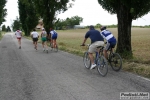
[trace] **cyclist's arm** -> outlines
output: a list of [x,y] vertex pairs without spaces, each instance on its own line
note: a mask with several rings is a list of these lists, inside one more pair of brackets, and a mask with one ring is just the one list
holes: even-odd
[[82,45],[85,45],[86,40],[88,39],[86,37],[83,41]]
[[101,36],[104,38],[106,42],[108,41],[104,35],[103,34],[105,33],[100,32]]

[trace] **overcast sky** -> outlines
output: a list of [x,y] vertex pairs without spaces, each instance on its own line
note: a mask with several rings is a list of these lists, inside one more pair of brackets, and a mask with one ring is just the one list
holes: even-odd
[[[83,18],[83,23],[82,21],[81,25],[97,25],[95,24],[99,23],[103,25],[108,25],[117,24],[117,19],[116,14],[114,15],[109,14],[108,12],[103,9],[102,8],[98,3],[98,1],[96,0],[77,0],[74,2],[74,6],[64,13],[60,13],[62,14],[58,15],[58,18],[62,19],[66,19],[67,17],[71,18],[70,17],[78,15],[78,16]],[[18,15],[19,17],[18,11],[18,7],[17,0],[8,0],[7,5],[6,3],[6,8],[8,12],[8,14],[6,18],[7,22],[3,23],[4,24],[7,26],[10,26],[12,24],[13,20],[15,20]],[[133,21],[132,24],[132,25],[136,25],[140,26],[140,25],[144,26],[145,25],[150,25],[150,13],[148,13],[148,14],[142,17],[143,18],[138,18],[138,19]]]

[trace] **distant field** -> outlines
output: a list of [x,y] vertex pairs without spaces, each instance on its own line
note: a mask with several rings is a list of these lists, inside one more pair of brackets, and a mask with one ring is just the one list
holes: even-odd
[[[132,37],[132,48],[133,54],[136,59],[139,59],[143,61],[141,62],[150,62],[150,28],[132,28],[131,39]],[[59,35],[58,40],[59,46],[64,47],[62,48],[66,48],[70,51],[78,51],[82,52],[86,49],[83,49],[83,47],[80,47],[80,45],[82,42],[84,38],[85,33],[89,30],[87,29],[77,29],[73,30],[67,30],[61,31],[63,30],[59,31],[59,30],[57,31]],[[117,28],[110,28],[107,30],[109,30],[113,33],[116,38],[117,38],[117,33],[118,35]],[[90,43],[89,41],[86,43]]]

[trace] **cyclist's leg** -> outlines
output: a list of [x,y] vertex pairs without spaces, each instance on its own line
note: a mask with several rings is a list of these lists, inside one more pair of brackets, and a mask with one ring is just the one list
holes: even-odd
[[[103,46],[104,46],[104,41],[98,41],[95,43],[96,47]],[[100,49],[97,49],[98,52]]]
[[91,64],[95,64],[94,59],[93,53],[96,51],[96,47],[97,47],[93,42],[90,46],[88,51],[90,60],[91,62]]
[[114,51],[114,49],[116,45],[116,42],[112,42],[111,44],[110,42],[110,47],[112,50],[113,53]]
[[108,51],[110,47],[110,43],[108,41],[103,51],[104,56],[107,60],[108,59],[108,55],[107,51]]

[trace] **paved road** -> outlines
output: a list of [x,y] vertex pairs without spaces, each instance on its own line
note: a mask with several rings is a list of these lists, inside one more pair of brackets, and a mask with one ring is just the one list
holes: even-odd
[[38,44],[38,52],[33,47],[32,41],[24,38],[22,40],[22,49],[18,49],[17,41],[13,33],[7,33],[0,42],[0,100],[120,100],[120,92],[150,92],[150,80],[130,73],[121,71],[122,72],[115,72],[110,68],[108,73],[106,77],[102,77],[98,74],[97,70],[88,70],[83,67],[82,57],[77,56],[61,51],[56,52],[58,53],[52,52],[47,53],[42,52],[42,48],[41,44]]

